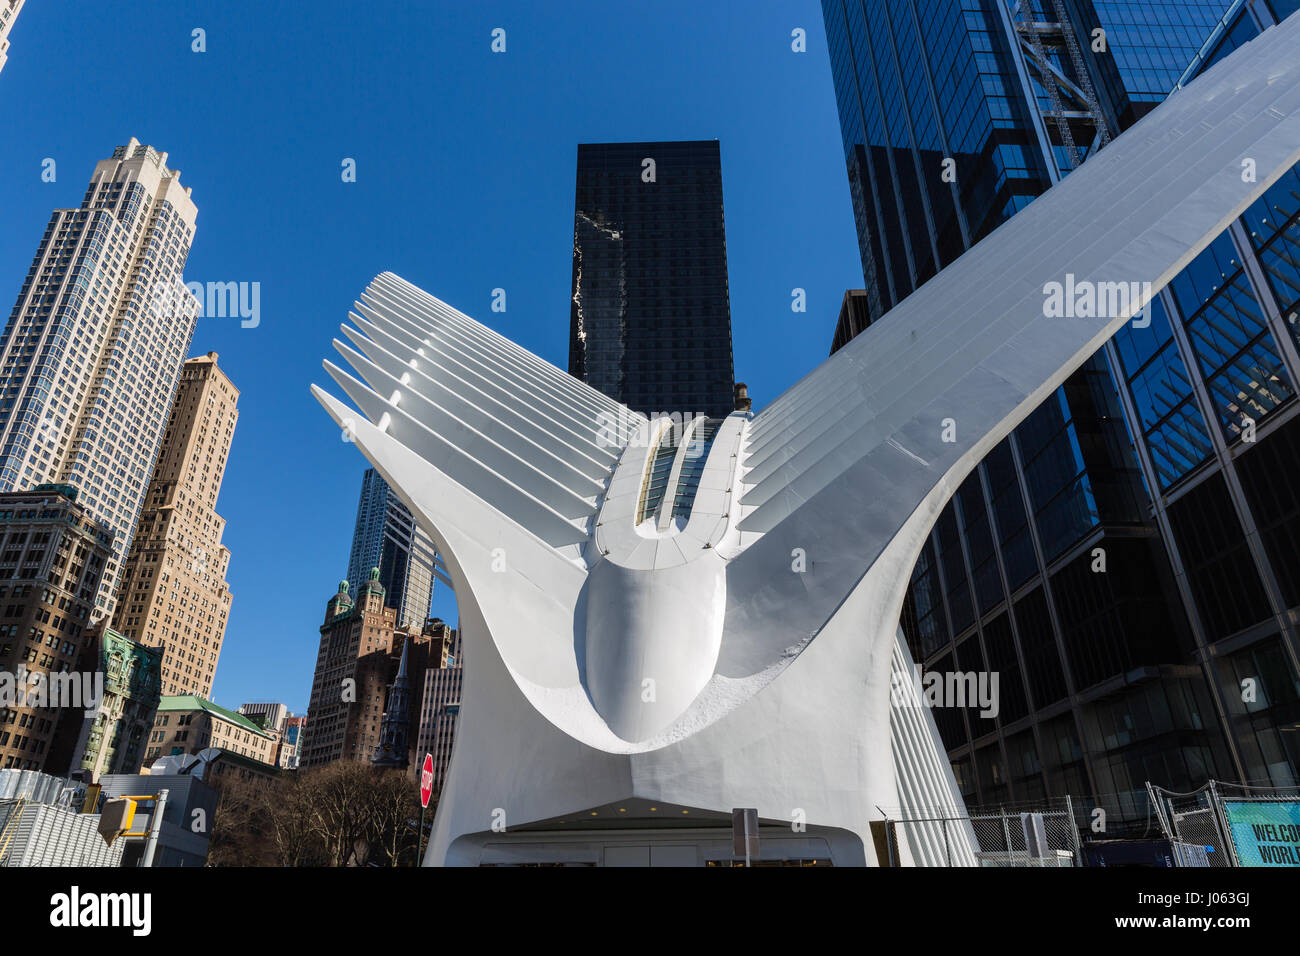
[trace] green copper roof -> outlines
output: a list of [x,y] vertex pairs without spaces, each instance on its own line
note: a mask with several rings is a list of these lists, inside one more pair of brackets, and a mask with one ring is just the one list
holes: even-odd
[[157,708],[158,712],[173,711],[187,711],[200,710],[205,711],[237,725],[244,729],[270,739],[274,739],[244,715],[219,706],[196,695],[162,696]]
[[37,492],[52,491],[60,494],[72,501],[76,501],[78,495],[78,491],[77,487],[70,484],[62,483],[43,483],[35,486],[32,490]]

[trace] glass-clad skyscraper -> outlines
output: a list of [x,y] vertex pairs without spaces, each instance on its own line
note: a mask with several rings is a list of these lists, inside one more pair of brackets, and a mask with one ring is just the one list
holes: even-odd
[[734,380],[719,142],[715,141],[579,144],[575,200],[569,373],[637,411],[723,417],[733,409]]
[[[995,720],[972,710],[938,710],[935,715],[960,785],[971,804],[1029,801],[1068,793],[1106,808],[1112,828],[1145,820],[1144,782],[1189,789],[1212,777],[1272,785],[1300,784],[1300,638],[1300,490],[1283,476],[1300,466],[1300,414],[1294,394],[1299,373],[1300,173],[1294,170],[1193,262],[1152,304],[1149,324],[1130,323],[980,464],[945,509],[913,573],[902,620],[913,654],[929,670],[999,671],[1002,701]],[[870,314],[842,312],[834,350],[903,298],[1201,71],[1297,7],[1295,0],[824,0],[823,7]]]
[[371,568],[380,568],[379,580],[384,589],[385,604],[397,610],[397,624],[421,627],[430,613],[435,571],[435,547],[433,541],[415,520],[409,510],[373,468],[364,472],[348,566],[347,577],[352,594],[369,579]]

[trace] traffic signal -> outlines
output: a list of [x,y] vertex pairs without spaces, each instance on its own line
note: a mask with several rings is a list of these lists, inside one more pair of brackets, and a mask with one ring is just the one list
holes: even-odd
[[129,832],[136,810],[137,805],[135,800],[130,798],[111,799],[106,802],[102,811],[98,827],[98,831],[109,846],[119,837]]

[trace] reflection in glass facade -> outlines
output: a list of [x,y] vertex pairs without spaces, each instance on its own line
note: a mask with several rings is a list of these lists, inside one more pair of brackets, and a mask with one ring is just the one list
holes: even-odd
[[1214,450],[1194,396],[1192,382],[1179,352],[1162,299],[1158,298],[1151,304],[1150,324],[1143,329],[1129,323],[1116,336],[1114,343],[1130,392],[1138,426],[1147,446],[1160,491],[1169,488],[1211,457]]
[[[996,669],[1004,696],[998,718],[982,718],[977,709],[936,709],[936,721],[967,802],[1031,801],[1067,794],[1105,808],[1114,834],[1147,821],[1145,782],[1188,791],[1210,778],[1279,785],[1299,778],[1300,635],[1300,406],[1295,397],[1300,351],[1300,173],[1292,169],[1157,296],[1146,319],[1128,325],[978,466],[942,512],[913,572],[901,620],[914,657],[932,671]],[[1188,81],[1298,6],[1293,0],[822,0],[871,321]],[[1239,682],[1250,675],[1265,681],[1268,704],[1243,706]],[[837,328],[832,351],[864,328]],[[1106,50],[1093,48],[1097,29],[1105,30]]]
[[1300,722],[1300,684],[1280,636],[1273,635],[1216,661],[1222,682],[1227,686],[1240,687],[1247,680],[1254,681],[1253,699],[1244,700],[1241,693],[1233,695],[1228,704],[1235,735],[1242,743],[1248,765],[1259,769],[1258,782],[1274,786],[1298,786],[1300,781],[1295,769],[1300,765],[1300,742],[1295,729]]
[[1266,278],[1268,286],[1277,303],[1287,331],[1295,342],[1300,343],[1300,171],[1292,169],[1246,212],[1243,221]]
[[1093,0],[1076,5],[1085,27],[1085,35],[1091,39],[1093,29],[1104,28],[1109,56],[1098,58],[1103,84],[1113,97],[1121,128],[1126,128],[1164,99],[1176,85],[1220,20],[1233,4],[1233,0]]
[[354,598],[374,567],[380,569],[379,580],[384,589],[386,605],[397,609],[399,623],[420,627],[429,616],[434,586],[435,544],[387,483],[374,469],[367,469],[363,476],[346,578]]
[[1170,283],[1174,298],[1183,314],[1189,338],[1204,377],[1217,418],[1229,441],[1239,436],[1246,425],[1261,418],[1292,397],[1294,391],[1260,305],[1238,259],[1231,235],[1223,234]]
[[[845,155],[872,318],[877,318],[1050,185],[1049,172],[1037,147],[1031,108],[1019,90],[1016,63],[998,0],[940,0],[919,4],[912,0],[824,0],[823,9],[844,139]],[[954,176],[943,176],[945,158],[952,158]]]
[[734,383],[719,142],[715,141],[582,144],[578,146],[571,309],[570,373],[637,411],[725,417],[734,409]]

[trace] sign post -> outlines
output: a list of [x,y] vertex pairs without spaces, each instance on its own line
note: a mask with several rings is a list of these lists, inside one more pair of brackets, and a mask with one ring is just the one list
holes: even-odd
[[758,813],[756,808],[737,808],[732,810],[733,853],[737,856],[744,855],[746,868],[752,867],[751,857],[759,853]]
[[426,753],[421,771],[420,786],[421,809],[419,829],[417,836],[417,866],[421,865],[422,859],[422,847],[424,831],[424,823],[425,811],[431,798],[433,782],[433,764],[431,754]]

